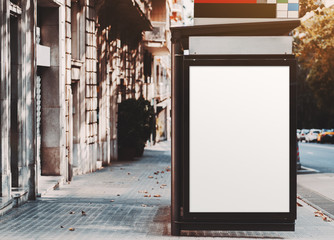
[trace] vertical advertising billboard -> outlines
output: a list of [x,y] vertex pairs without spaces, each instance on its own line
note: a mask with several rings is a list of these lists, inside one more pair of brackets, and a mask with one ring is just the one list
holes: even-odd
[[289,66],[190,66],[189,73],[189,212],[289,212],[289,116]]
[[220,56],[190,56],[185,57],[183,81],[184,111],[183,193],[183,219],[187,222],[199,221],[206,222],[209,229],[219,226],[224,229],[256,229],[269,230],[278,229],[293,230],[296,216],[296,186],[295,85],[295,62],[291,59],[267,59],[263,60],[259,57],[229,57],[220,60]]

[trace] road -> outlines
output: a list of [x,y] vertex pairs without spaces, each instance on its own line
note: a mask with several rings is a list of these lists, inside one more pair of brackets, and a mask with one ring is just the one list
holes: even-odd
[[300,162],[301,161],[302,166],[315,169],[322,173],[334,173],[334,145],[332,144],[328,144],[306,143],[300,143],[299,141]]

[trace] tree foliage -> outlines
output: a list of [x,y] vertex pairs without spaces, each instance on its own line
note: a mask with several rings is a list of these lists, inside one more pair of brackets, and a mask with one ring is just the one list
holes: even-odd
[[149,101],[146,100],[142,98],[136,99],[128,99],[120,103],[118,107],[118,141],[119,159],[130,159],[136,156],[141,156],[143,153],[146,141],[150,139],[150,135],[155,132],[155,115],[153,106],[151,106]]
[[314,16],[303,22],[301,26],[295,30],[294,35],[295,39],[294,44],[294,51],[300,66],[305,73],[306,71],[306,81],[314,94],[318,107],[330,113],[334,113],[334,33],[334,9],[328,8],[319,8],[314,12]]
[[306,13],[313,11],[319,8],[323,8],[324,5],[323,5],[321,1],[317,0],[300,0],[299,3],[299,17],[303,17]]

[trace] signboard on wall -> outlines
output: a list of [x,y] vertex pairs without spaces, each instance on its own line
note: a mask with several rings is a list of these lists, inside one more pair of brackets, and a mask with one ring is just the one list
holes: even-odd
[[245,18],[280,19],[298,19],[299,0],[194,0],[194,16],[195,20],[205,18]]

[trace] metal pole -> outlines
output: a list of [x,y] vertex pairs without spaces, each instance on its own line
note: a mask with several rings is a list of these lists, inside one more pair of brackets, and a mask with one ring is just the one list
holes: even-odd
[[180,145],[182,141],[180,139],[181,134],[180,133],[180,106],[181,108],[180,99],[180,85],[179,83],[182,76],[182,51],[179,42],[172,41],[172,46],[172,155],[172,179],[171,206],[172,210],[171,215],[171,234],[175,236],[180,236],[180,226],[176,223],[179,221],[180,213],[180,183],[179,179],[180,171],[180,161],[182,160],[180,157],[181,147]]

